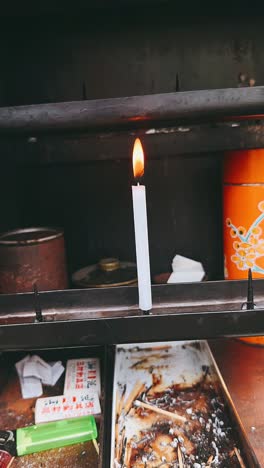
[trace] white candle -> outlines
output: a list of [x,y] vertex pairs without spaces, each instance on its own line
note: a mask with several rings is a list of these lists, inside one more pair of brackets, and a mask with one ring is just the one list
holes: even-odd
[[[138,280],[139,302],[139,308],[144,311],[148,311],[152,309],[151,278],[150,273],[149,250],[147,217],[145,185],[140,185],[138,181],[138,185],[132,186],[132,194],[134,218],[135,239],[136,249],[137,271]],[[138,180],[144,174],[144,155],[140,140],[136,139],[133,152],[133,166],[135,179]]]

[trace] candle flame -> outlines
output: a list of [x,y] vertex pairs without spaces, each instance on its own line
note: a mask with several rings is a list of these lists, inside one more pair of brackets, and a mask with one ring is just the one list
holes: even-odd
[[144,153],[143,148],[141,142],[139,138],[138,137],[135,141],[133,151],[133,169],[134,177],[137,179],[143,177],[144,173]]

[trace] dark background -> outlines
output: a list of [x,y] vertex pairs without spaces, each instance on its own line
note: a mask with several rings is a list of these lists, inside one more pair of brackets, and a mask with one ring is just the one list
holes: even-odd
[[[44,4],[14,2],[4,7],[1,14],[0,50],[1,54],[0,105],[4,106],[88,99],[95,99],[190,90],[237,87],[238,75],[242,72],[255,79],[258,86],[264,82],[263,25],[261,11],[240,4],[230,10],[227,2],[214,7],[194,2],[182,5],[164,1],[90,2],[77,1],[53,5],[51,1]],[[69,267],[70,271],[97,261],[103,256],[117,256],[123,260],[135,260],[131,191],[132,177],[131,153],[135,135],[111,136],[61,135],[57,137],[46,135],[44,139],[18,141],[13,147],[13,155],[2,151],[0,185],[1,207],[0,230],[33,225],[56,225],[65,229]],[[172,135],[165,135],[159,145],[150,145],[148,138],[142,138],[147,160],[145,180],[147,191],[151,264],[152,274],[168,270],[173,256],[177,253],[191,257],[204,263],[209,279],[222,278],[222,152],[177,155]]]

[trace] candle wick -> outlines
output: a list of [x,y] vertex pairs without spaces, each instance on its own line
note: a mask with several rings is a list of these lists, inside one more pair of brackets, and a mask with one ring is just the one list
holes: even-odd
[[141,183],[137,182],[137,186],[141,185],[139,184]]

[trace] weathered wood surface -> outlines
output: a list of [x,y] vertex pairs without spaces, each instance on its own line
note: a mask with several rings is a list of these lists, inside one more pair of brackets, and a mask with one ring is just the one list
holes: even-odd
[[79,101],[22,106],[5,107],[0,109],[0,132],[23,132],[27,133],[49,131],[95,131],[127,128],[134,129],[153,125],[164,126],[179,124],[183,122],[257,114],[262,114],[264,106],[264,86],[254,88],[236,88],[169,93],[106,99]]

